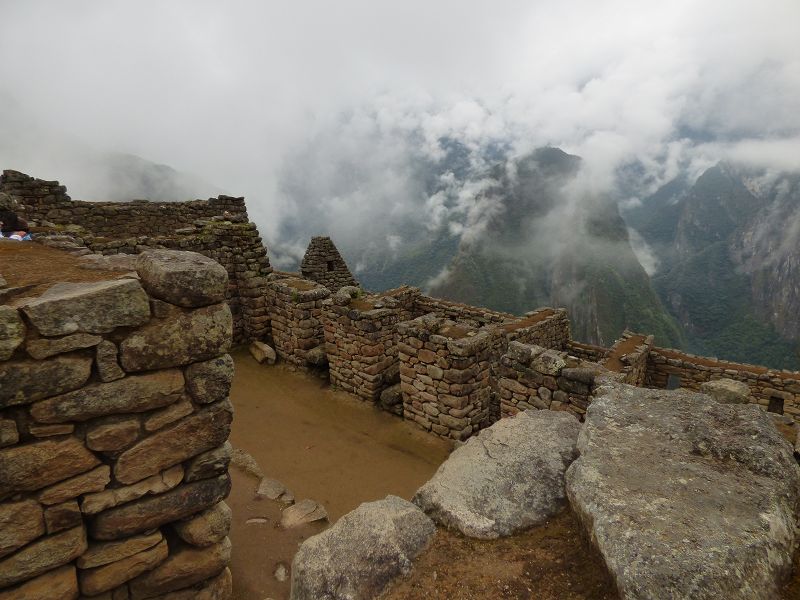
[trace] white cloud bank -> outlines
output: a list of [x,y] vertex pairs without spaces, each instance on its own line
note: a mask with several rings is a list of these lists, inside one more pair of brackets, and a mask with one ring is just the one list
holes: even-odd
[[[451,186],[453,202],[447,209],[440,198],[428,198],[412,174],[419,157],[442,158],[441,138],[451,137],[476,150],[470,170],[478,174],[490,145],[504,142],[517,154],[548,143],[583,157],[594,186],[609,186],[614,168],[636,156],[658,183],[668,180],[686,163],[699,168],[725,157],[794,167],[800,152],[800,46],[797,42],[800,2],[789,0],[646,1],[642,0],[491,1],[383,2],[347,0],[306,2],[178,0],[163,2],[5,0],[0,13],[0,165],[63,180],[75,198],[100,193],[90,173],[80,173],[74,156],[101,151],[128,152],[195,174],[230,193],[247,195],[251,214],[267,238],[273,240],[284,217],[306,218],[337,236],[359,236],[389,218],[413,217],[431,223],[459,210],[458,232],[476,209],[474,191]],[[375,235],[385,243],[387,231]]]

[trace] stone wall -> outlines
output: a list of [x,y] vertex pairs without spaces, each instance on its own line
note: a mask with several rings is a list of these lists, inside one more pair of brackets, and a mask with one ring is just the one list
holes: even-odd
[[267,304],[270,305],[272,336],[277,354],[283,359],[297,366],[304,367],[308,366],[308,352],[322,345],[325,341],[323,322],[324,301],[330,297],[330,291],[322,285],[299,278],[279,278],[268,282]]
[[647,371],[648,355],[654,339],[652,335],[647,336],[625,331],[611,348],[601,364],[611,371],[622,374],[622,382],[640,387],[644,386],[647,378]]
[[397,325],[401,318],[401,303],[391,296],[373,295],[353,298],[344,289],[331,298],[324,301],[323,319],[330,378],[331,383],[366,400],[375,401],[386,387],[395,383],[398,376]]
[[17,171],[5,170],[0,178],[0,191],[11,195],[21,206],[20,214],[30,221],[40,222],[45,221],[61,225],[78,225],[98,236],[114,238],[136,237],[145,234],[149,236],[169,236],[177,229],[191,225],[196,219],[206,219],[226,213],[247,216],[244,199],[227,196],[184,202],[153,202],[142,200],[127,202],[97,202],[75,201],[70,198],[65,187],[57,181],[47,181],[36,179]]
[[501,326],[505,333],[508,341],[519,341],[523,343],[538,345],[548,349],[564,350],[568,345],[570,338],[570,325],[566,310],[562,308],[558,309],[544,307],[528,313],[521,318],[514,317],[513,321],[505,323]]
[[66,228],[73,240],[95,253],[104,255],[137,254],[146,250],[163,248],[198,252],[215,260],[225,267],[229,275],[229,285],[226,296],[234,317],[234,342],[238,344],[253,340],[270,339],[269,311],[266,304],[267,278],[272,271],[265,247],[254,223],[248,222],[244,199],[224,196],[206,201],[163,203],[136,201],[128,203],[72,201],[66,193],[66,188],[55,182],[42,181],[14,171],[4,171],[0,181],[0,190],[10,194],[23,206],[23,214],[31,221],[49,221],[57,227],[37,227],[38,235],[62,234]]
[[227,353],[232,341],[232,316],[224,301],[227,282],[225,268],[198,254],[156,251],[137,258],[138,279],[127,278],[89,283],[55,284],[40,296],[0,308],[0,599],[64,600],[85,597],[139,600],[181,590],[181,597],[231,598],[229,527],[232,513],[223,501],[230,491],[228,438],[233,412],[228,396],[234,363]]
[[330,237],[312,237],[301,263],[300,271],[303,277],[321,284],[328,288],[332,293],[346,286],[358,286],[358,283],[352,275],[348,267]]
[[586,343],[569,340],[567,344],[566,349],[570,355],[575,356],[583,360],[594,362],[601,362],[608,356],[609,349],[604,347]]
[[476,328],[438,316],[430,314],[398,324],[399,341],[398,349],[404,418],[412,420],[425,429],[442,437],[463,440],[479,430],[490,418],[490,368],[505,343],[503,332],[497,327]]
[[710,358],[697,356],[670,349],[651,347],[648,357],[645,386],[656,388],[668,388],[681,387],[698,390],[703,382],[724,378],[744,382],[750,389],[754,402],[763,408],[791,417],[796,423],[800,423],[800,372],[778,371],[759,366],[734,363]]
[[479,327],[489,324],[497,324],[518,319],[518,317],[510,314],[479,307],[475,307],[425,295],[420,295],[416,300],[416,309],[419,314],[435,313],[451,320],[463,322],[472,321],[474,325]]
[[493,372],[502,417],[512,416],[522,410],[534,409],[567,411],[576,415],[582,420],[592,396],[596,377],[606,370],[595,363],[584,361],[565,352],[517,342],[511,342]]

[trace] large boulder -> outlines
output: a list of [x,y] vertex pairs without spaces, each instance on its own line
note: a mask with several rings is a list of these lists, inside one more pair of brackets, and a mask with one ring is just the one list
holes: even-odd
[[129,279],[86,283],[57,283],[39,297],[23,304],[22,309],[32,324],[43,336],[60,336],[78,332],[91,333],[106,333],[123,326],[137,326],[147,322],[150,316],[149,298],[137,280]]
[[790,447],[766,414],[753,405],[718,404],[705,395],[686,391],[649,390],[620,384],[604,386],[587,411],[585,424],[577,442],[580,456],[567,471],[567,491],[570,502],[603,557],[623,598],[762,599],[779,597],[779,588],[792,569],[792,557],[797,544],[796,522],[800,490],[800,471]]
[[413,504],[395,496],[388,496],[382,500],[363,504],[343,517],[329,529],[306,540],[300,547],[292,563],[291,600],[326,600],[342,599],[355,600],[376,598],[393,578],[410,572],[413,560],[428,544],[435,531],[434,523]]
[[718,402],[729,404],[748,404],[751,400],[751,395],[749,386],[745,383],[727,378],[723,378],[703,383],[700,387],[701,392],[709,395]]
[[531,411],[520,413],[514,418],[504,419],[485,429],[454,451],[432,478],[416,492],[413,501],[438,522],[445,526],[454,528],[471,537],[489,539],[505,536],[541,523],[561,511],[567,503],[564,489],[566,469],[577,456],[576,443],[581,424],[568,412]]
[[176,305],[186,307],[200,307],[224,301],[228,282],[228,275],[226,269],[214,260],[195,252],[167,250],[151,250],[141,253],[136,262],[136,269],[144,287],[150,295]]

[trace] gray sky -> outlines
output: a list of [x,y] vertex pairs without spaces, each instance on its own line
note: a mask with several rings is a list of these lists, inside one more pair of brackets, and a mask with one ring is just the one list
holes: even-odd
[[[344,216],[376,197],[385,202],[410,191],[401,167],[410,132],[417,134],[414,150],[436,160],[438,139],[446,134],[478,147],[496,140],[508,140],[520,151],[548,143],[585,157],[591,182],[606,184],[614,166],[636,155],[661,179],[667,179],[684,160],[699,169],[726,157],[800,167],[800,3],[796,0],[683,0],[417,1],[346,0],[305,2],[233,1],[0,0],[0,166],[27,170],[42,178],[61,178],[75,197],[82,197],[91,175],[70,164],[77,155],[108,151],[132,153],[200,177],[229,193],[247,195],[251,214],[269,239],[291,203],[281,183],[288,162],[307,157],[311,190],[325,196],[327,170],[336,156],[364,157],[364,187],[319,200]],[[425,209],[436,214],[435,199]]]

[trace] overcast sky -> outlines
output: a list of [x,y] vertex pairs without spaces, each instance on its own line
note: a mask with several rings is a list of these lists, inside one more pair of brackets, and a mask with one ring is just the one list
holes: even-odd
[[[74,197],[81,197],[81,174],[67,170],[65,156],[85,152],[127,152],[195,174],[228,193],[247,196],[251,213],[268,238],[291,203],[281,182],[289,160],[312,155],[320,172],[338,154],[393,154],[393,138],[413,130],[423,136],[422,149],[435,161],[439,136],[451,135],[475,146],[504,138],[520,149],[549,144],[583,156],[601,184],[615,165],[635,155],[666,179],[681,159],[703,166],[727,156],[797,167],[800,160],[800,0],[623,0],[359,1],[228,1],[0,0],[0,166],[34,171],[36,177],[62,178]],[[383,150],[358,145],[363,139],[379,139]],[[379,171],[380,160],[365,161]]]

